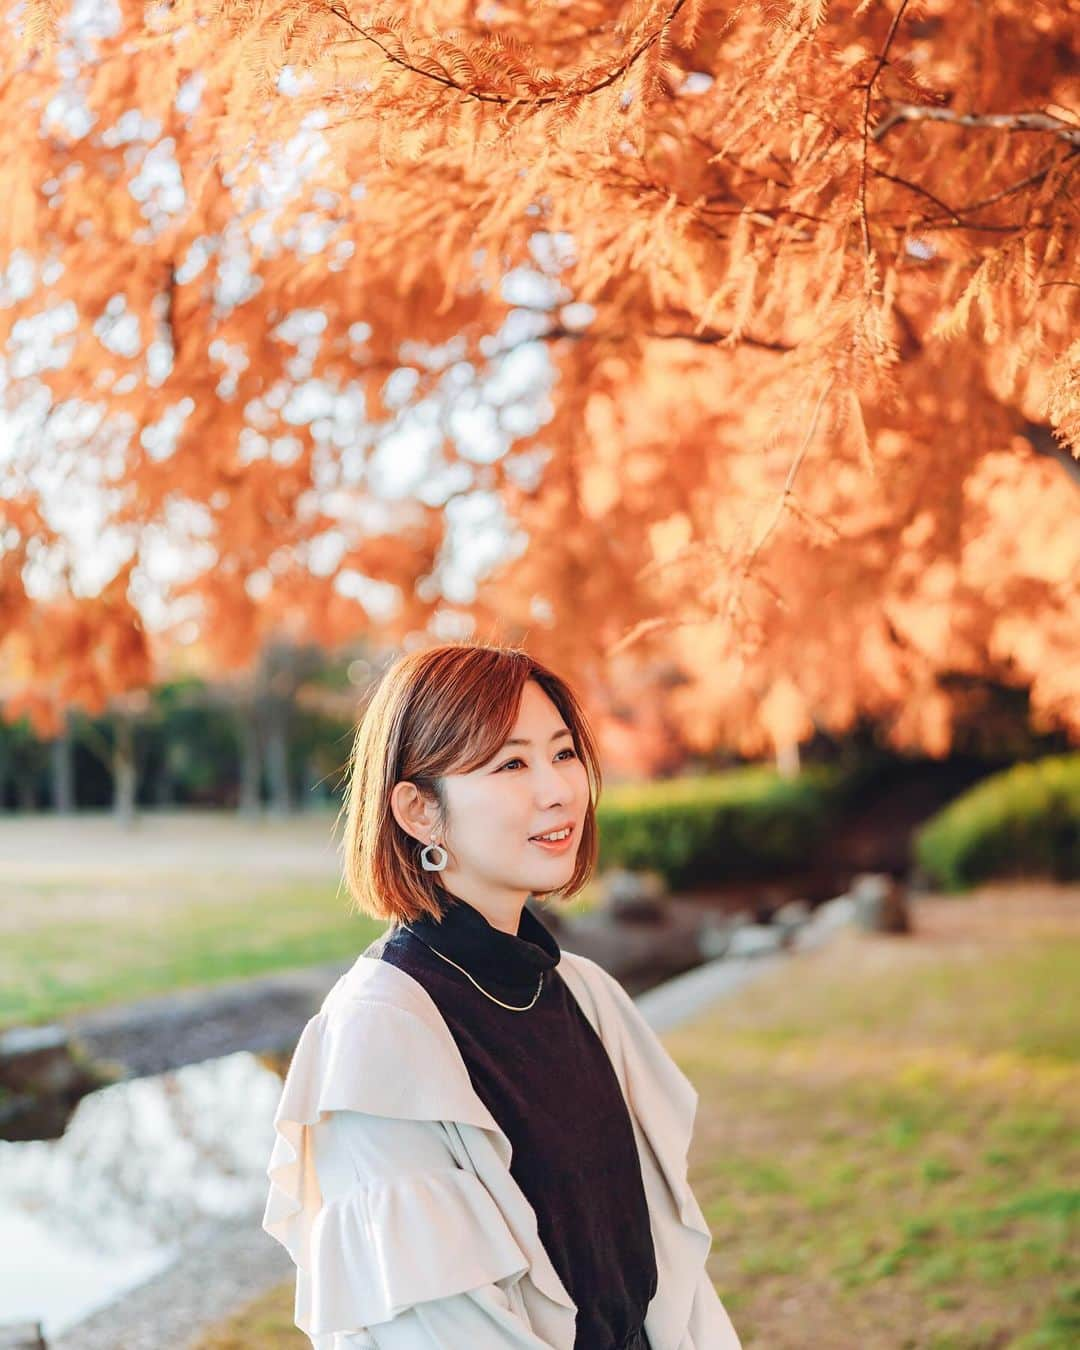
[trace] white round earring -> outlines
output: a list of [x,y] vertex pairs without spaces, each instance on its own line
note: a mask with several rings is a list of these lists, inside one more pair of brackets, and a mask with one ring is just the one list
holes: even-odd
[[[420,857],[421,865],[424,870],[435,871],[441,871],[446,867],[448,860],[448,852],[440,845],[434,842],[428,844],[421,850]],[[432,861],[428,855],[433,848],[442,856],[438,861]]]

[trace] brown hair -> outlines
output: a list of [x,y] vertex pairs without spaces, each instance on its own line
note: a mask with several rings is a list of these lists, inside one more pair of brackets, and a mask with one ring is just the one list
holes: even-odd
[[526,679],[534,679],[555,704],[571,732],[576,752],[586,766],[591,789],[573,876],[554,895],[571,896],[583,887],[596,866],[598,836],[594,809],[602,781],[597,748],[584,714],[571,688],[551,670],[518,648],[452,642],[400,656],[382,675],[359,721],[349,759],[342,812],[347,817],[342,841],[344,877],[356,911],[402,924],[422,915],[441,918],[438,873],[424,871],[419,862],[420,843],[401,828],[390,809],[390,794],[397,781],[408,780],[435,802],[444,821],[447,805],[441,777],[450,773],[470,772],[492,758],[512,732]]

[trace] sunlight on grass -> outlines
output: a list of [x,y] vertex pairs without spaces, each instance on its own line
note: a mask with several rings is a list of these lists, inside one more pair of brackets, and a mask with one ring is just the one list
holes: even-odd
[[239,886],[234,876],[218,898],[181,899],[185,879],[178,877],[170,883],[168,901],[158,906],[151,892],[121,922],[112,916],[49,927],[47,923],[5,935],[0,952],[0,1024],[41,1021],[78,1009],[122,1002],[133,998],[303,965],[354,957],[381,931],[383,924],[349,914],[334,885],[302,880],[272,887],[247,885],[242,902],[231,898]]

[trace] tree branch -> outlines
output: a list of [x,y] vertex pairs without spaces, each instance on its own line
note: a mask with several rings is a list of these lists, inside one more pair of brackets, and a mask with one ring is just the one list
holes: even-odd
[[922,121],[935,121],[968,127],[1015,131],[1049,132],[1080,148],[1080,127],[1048,114],[1040,113],[991,113],[987,114],[961,113],[951,109],[925,105],[899,105],[873,130],[872,139],[876,142],[881,141],[890,130],[901,122]]
[[[719,345],[730,338],[730,332],[710,328],[702,332],[677,330],[662,331],[645,329],[634,333],[623,333],[568,329],[559,323],[525,341],[554,340],[562,338],[617,343],[640,337],[650,339],[669,341],[683,341],[704,345]],[[758,338],[741,334],[737,341],[743,345],[784,354],[795,349],[795,344]]]
[[471,89],[446,74],[441,75],[420,68],[392,52],[371,31],[354,21],[341,3],[330,4],[329,10],[363,39],[378,48],[389,61],[423,78],[428,79],[461,93],[465,97],[479,102],[505,106],[527,107],[531,109],[556,104],[572,97],[586,97],[612,85],[628,70],[660,39],[684,5],[686,0],[675,0],[658,28],[650,34],[620,63],[606,75],[591,85],[576,90],[571,83],[565,84],[555,93],[542,95],[532,99]]
[[[920,185],[909,180],[871,165],[870,170],[877,176],[885,179],[905,188],[925,198],[943,212],[949,220],[958,225],[964,224],[957,212],[942,200]],[[925,226],[925,221],[921,223]]]
[[868,267],[872,262],[872,247],[867,210],[867,178],[870,131],[870,110],[874,85],[888,59],[888,54],[900,22],[906,9],[908,0],[902,0],[892,21],[882,49],[878,57],[874,70],[866,84],[863,110],[858,204],[864,254]]

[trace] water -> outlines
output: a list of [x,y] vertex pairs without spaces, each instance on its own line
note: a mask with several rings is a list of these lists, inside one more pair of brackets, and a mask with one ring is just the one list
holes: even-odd
[[273,1140],[272,1118],[281,1093],[281,1078],[245,1051],[157,1075],[113,1084],[81,1099],[61,1139],[0,1144],[0,1324],[40,1320],[46,1338],[56,1335],[160,1271],[227,1220],[249,1218],[258,1225],[268,1190],[265,1170]]

